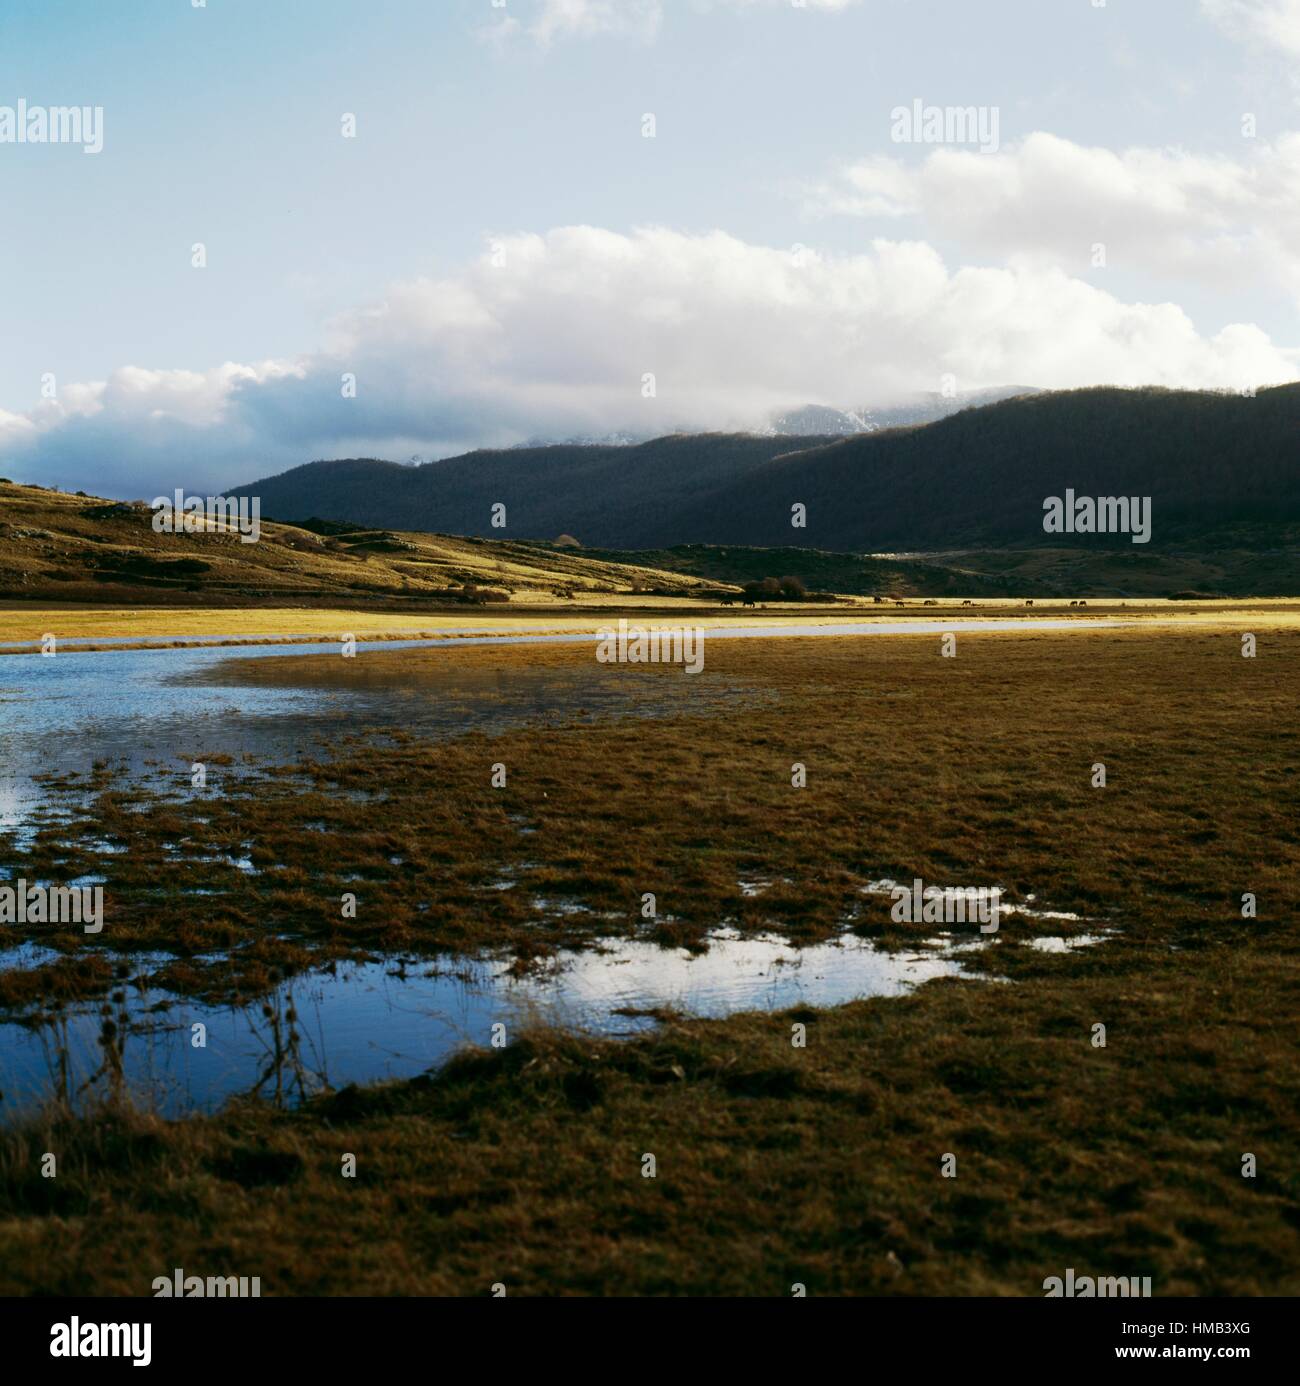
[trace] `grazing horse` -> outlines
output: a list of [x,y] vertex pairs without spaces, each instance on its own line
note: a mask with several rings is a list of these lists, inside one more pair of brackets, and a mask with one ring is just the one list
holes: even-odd
[[1086,600],[1079,600],[1079,606],[1086,607],[1088,604]]
[[969,607],[973,606],[973,602],[969,599],[964,599],[961,604],[964,607]]
[[1034,603],[1033,599],[1028,599],[1024,602],[1026,607],[1033,607]]

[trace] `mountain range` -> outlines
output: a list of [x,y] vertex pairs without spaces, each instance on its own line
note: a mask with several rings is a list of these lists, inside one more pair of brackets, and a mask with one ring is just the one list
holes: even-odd
[[[569,444],[475,452],[417,466],[364,458],[312,462],[239,488],[232,494],[260,496],[263,515],[287,521],[314,518],[481,537],[548,540],[568,534],[589,548],[654,549],[683,544],[781,545],[860,553],[1023,547],[1055,542],[1043,529],[1044,500],[1062,495],[1150,497],[1153,548],[1289,544],[1291,528],[1300,524],[1300,384],[1261,390],[1257,395],[1107,387],[1017,395],[935,420],[842,437],[829,430],[809,436],[680,433],[629,446]],[[1128,534],[1075,536],[1074,545],[1130,548]],[[791,521],[804,506],[804,525]]]

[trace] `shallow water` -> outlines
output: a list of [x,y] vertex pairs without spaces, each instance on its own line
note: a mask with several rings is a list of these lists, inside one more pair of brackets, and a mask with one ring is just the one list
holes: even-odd
[[[167,1115],[215,1109],[232,1096],[257,1089],[270,1098],[290,1102],[324,1087],[412,1077],[437,1065],[465,1043],[491,1044],[494,1024],[503,1023],[509,1040],[529,1018],[599,1035],[628,1036],[657,1023],[645,1012],[666,1007],[713,1018],[742,1011],[831,1006],[862,997],[895,996],[930,978],[959,975],[960,966],[948,949],[934,946],[924,952],[886,952],[853,935],[799,950],[772,936],[743,936],[720,929],[702,956],[641,941],[604,940],[597,951],[563,953],[544,974],[513,977],[505,963],[456,957],[347,964],[285,983],[273,995],[246,1008],[211,1006],[125,983],[125,1004],[112,1007],[119,1037],[104,1048],[100,1004],[69,1010],[56,1022],[34,1029],[12,1023],[0,1024],[0,1071],[4,1076],[0,1121],[11,1120],[60,1089],[76,1103],[109,1093],[115,1081],[137,1099]],[[54,955],[32,945],[0,956],[0,966],[34,966]],[[291,1002],[296,1014],[297,1042],[289,1043],[285,1013]],[[192,1024],[207,1026],[206,1048],[192,1047]],[[162,959],[136,960],[148,970]]]
[[[331,688],[229,684],[218,681],[215,669],[233,657],[229,647],[63,652],[53,657],[14,655],[0,660],[0,832],[24,833],[39,810],[58,801],[33,781],[36,774],[88,775],[96,761],[110,761],[115,772],[135,779],[162,765],[172,771],[176,792],[188,792],[190,763],[224,755],[286,764],[306,754],[328,754],[344,736],[397,725],[432,738],[477,729],[498,733],[538,722],[583,721],[619,714],[651,715],[666,693],[638,681],[596,676],[588,669],[442,672],[424,685]],[[492,642],[459,640],[359,642],[358,651]],[[692,688],[694,700],[734,701],[737,691],[714,684]],[[240,660],[284,657],[284,646],[251,646],[238,650]],[[335,641],[292,646],[292,654],[339,654],[339,643]],[[210,782],[228,772],[210,765]],[[611,667],[592,664],[598,674]]]
[[[436,688],[297,688],[223,684],[203,677],[231,658],[268,658],[340,652],[338,640],[293,645],[80,651],[68,640],[57,655],[9,654],[0,660],[0,832],[22,832],[49,797],[32,782],[38,773],[87,775],[96,760],[121,761],[126,775],[140,775],[154,762],[171,764],[182,782],[182,766],[217,755],[289,761],[307,752],[327,751],[343,734],[400,723],[427,736],[475,727],[498,732],[583,709],[582,717],[650,709],[654,692],[621,680],[591,677],[591,670],[515,670],[497,675],[494,688],[465,678],[462,688],[441,681]],[[852,636],[934,633],[946,628],[941,621],[920,620],[729,627],[707,630],[708,639]],[[487,635],[359,642],[358,650],[597,642],[597,634]],[[1079,619],[1017,618],[949,622],[958,631],[1058,630],[1079,627]],[[727,698],[728,689],[696,685],[692,698]],[[1090,618],[1089,627],[1122,623]]]

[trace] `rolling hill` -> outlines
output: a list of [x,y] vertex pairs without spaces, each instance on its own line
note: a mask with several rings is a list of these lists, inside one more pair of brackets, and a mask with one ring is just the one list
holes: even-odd
[[245,544],[229,533],[175,534],[154,532],[148,507],[0,481],[0,599],[163,605],[280,604],[378,607],[413,603],[424,607],[471,600],[465,588],[506,592],[519,601],[638,590],[690,595],[707,585],[695,576],[585,556],[579,551],[509,541],[454,537],[313,520],[297,526],[263,521],[260,542]]

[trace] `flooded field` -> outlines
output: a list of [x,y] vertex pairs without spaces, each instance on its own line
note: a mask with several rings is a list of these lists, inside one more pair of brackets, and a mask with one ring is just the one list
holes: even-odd
[[[42,1264],[24,1286],[86,1281],[127,1293],[158,1252],[131,1239],[161,1237],[165,1264],[197,1263],[205,1243],[197,1205],[242,1228],[251,1196],[277,1223],[268,1247],[313,1245],[323,1219],[368,1243],[416,1220],[431,1247],[464,1247],[477,1282],[495,1274],[501,1246],[561,1247],[569,1288],[610,1280],[607,1256],[590,1242],[590,1207],[620,1228],[655,1227],[661,1205],[610,1172],[656,1149],[666,1193],[698,1209],[653,1234],[662,1252],[701,1268],[690,1228],[726,1224],[740,1260],[756,1222],[778,1210],[782,1238],[811,1256],[826,1241],[806,1190],[824,1188],[834,1226],[863,1226],[864,1259],[817,1273],[888,1292],[902,1272],[943,1293],[950,1263],[930,1243],[994,1248],[970,1261],[966,1288],[1017,1287],[1059,1255],[1051,1231],[1090,1199],[1127,1208],[1152,1175],[1217,1238],[1248,1226],[1249,1247],[1208,1271],[1185,1254],[1181,1214],[1142,1202],[1106,1245],[1119,1262],[1138,1236],[1164,1286],[1274,1285],[1289,1253],[1289,1197],[1281,1183],[1245,1188],[1233,1152],[1254,1151],[1267,1171],[1294,1163],[1294,1041],[1275,1023],[1294,987],[1295,876],[1285,839],[1295,809],[1294,632],[1262,627],[1254,661],[1234,628],[959,631],[956,658],[942,658],[936,627],[891,638],[710,638],[703,671],[598,663],[590,634],[565,640],[386,642],[342,660],[337,644],[14,654],[0,659],[6,811],[0,877],[103,886],[103,931],[6,925],[0,955],[0,1135],[14,1153],[16,1215],[42,1236]],[[107,1150],[118,1189],[99,1250],[62,1246],[39,1159],[58,1148],[60,1217],[98,1218]],[[279,1294],[357,1285],[355,1256],[258,1265]],[[339,1188],[338,1150],[360,1152],[366,1185]],[[949,1195],[934,1170],[949,1150],[968,1180]],[[1023,1218],[989,1230],[987,1188]],[[552,1286],[551,1252],[519,1282]],[[280,1179],[271,1204],[240,1181]],[[1241,919],[1246,887],[1259,899],[1258,921]],[[767,1284],[754,1266],[736,1271],[736,1285]],[[988,916],[959,916],[972,891]],[[899,918],[900,891],[923,911]],[[430,1289],[417,1267],[401,1283]]]
[[[169,985],[176,959],[167,949],[78,949],[78,960],[108,958],[116,980],[95,999],[21,1007],[0,1025],[0,1071],[5,1072],[3,1116],[11,1119],[54,1094],[76,1107],[119,1091],[167,1115],[214,1108],[233,1095],[253,1093],[295,1099],[331,1086],[418,1075],[466,1043],[489,1043],[492,1025],[531,1020],[596,1035],[641,1033],[664,1011],[708,1016],[897,995],[929,978],[972,974],[973,957],[1002,940],[962,939],[941,931],[906,948],[884,948],[850,931],[856,906],[832,937],[795,947],[778,932],[743,931],[720,919],[681,949],[668,938],[601,936],[601,921],[621,918],[527,882],[537,862],[506,864],[485,886],[502,902],[525,898],[543,933],[548,921],[589,927],[582,947],[549,948],[521,971],[507,948],[345,958],[299,972],[251,999],[202,999]],[[439,644],[412,640],[361,648],[344,681],[321,677],[310,659],[288,663],[280,648],[180,649],[17,655],[0,662],[0,829],[16,849],[81,818],[108,780],[116,790],[148,786],[161,803],[201,800],[187,780],[192,761],[210,761],[229,789],[258,782],[268,767],[330,756],[348,743],[389,735],[393,728],[431,742],[559,724],[581,727],[681,712],[681,687],[661,679],[595,678],[587,661],[485,664],[482,658],[411,669],[393,656]],[[248,842],[186,858],[166,843],[181,872],[180,894],[225,902],[260,884]],[[689,706],[695,714],[762,704],[774,695],[757,681],[692,682]],[[61,953],[35,943],[6,947],[0,937],[0,974],[60,967]],[[106,835],[80,840],[110,875],[129,846]],[[448,639],[446,646],[586,643],[583,636]],[[757,878],[736,883],[747,908],[761,908],[774,882]],[[1066,950],[1100,936],[1036,940],[1035,947]],[[295,656],[337,656],[337,644],[318,642],[294,651]],[[196,960],[211,968],[239,954],[207,947]],[[97,790],[50,792],[49,784],[96,781]],[[525,815],[510,815],[521,841],[538,832]],[[778,628],[730,631],[748,637],[787,634]],[[886,879],[862,887],[865,894],[888,894]],[[328,823],[306,821],[304,831],[329,835]],[[104,884],[108,877],[83,873],[74,882]],[[1041,917],[1078,923],[1078,915],[1045,912]],[[206,1029],[203,1048],[192,1044],[195,1024]],[[1024,902],[1003,912],[1039,915]],[[0,881],[16,871],[0,857]],[[216,868],[216,883],[195,873]],[[342,789],[339,799],[371,797]]]
[[[646,692],[625,681],[593,682],[585,669],[538,672],[526,668],[462,673],[451,670],[434,680],[383,678],[368,688],[364,672],[348,688],[258,684],[226,673],[232,657],[228,648],[65,652],[50,659],[25,653],[0,661],[0,831],[23,835],[49,803],[34,777],[88,773],[96,762],[109,761],[128,780],[158,766],[186,767],[195,760],[220,756],[277,762],[328,750],[344,736],[397,725],[430,737],[474,729],[498,730],[539,723],[558,716],[580,718],[650,710]],[[530,643],[539,637],[448,639],[447,646]],[[239,649],[240,660],[286,658],[282,648],[253,646]],[[294,655],[339,655],[338,642],[295,646]],[[393,641],[359,651],[438,647],[439,641]],[[590,643],[592,636],[550,637],[553,643]]]
[[[377,673],[375,686],[367,689],[363,675],[348,688],[273,686],[231,676],[232,650],[219,647],[79,651],[80,645],[137,643],[137,638],[121,636],[64,640],[56,657],[41,657],[20,641],[1,647],[10,652],[0,663],[0,832],[24,832],[45,801],[33,786],[33,776],[87,772],[96,761],[111,760],[129,776],[155,764],[187,762],[214,755],[283,759],[330,746],[344,732],[391,726],[413,716],[420,734],[446,734],[474,728],[503,729],[562,715],[601,715],[636,710],[637,691],[628,682],[596,682],[576,668],[543,676],[522,667],[469,678],[441,677],[432,688],[426,679],[395,681]],[[709,640],[890,636],[938,632],[948,628],[931,620],[728,627],[707,632]],[[545,635],[468,634],[357,645],[359,651],[592,644],[597,637],[587,632]],[[966,620],[957,628],[974,633],[1095,629],[1122,624],[1106,618]],[[286,658],[283,648],[253,644],[239,647],[239,660]],[[340,643],[315,641],[294,646],[294,655],[338,655]]]
[[[0,1025],[0,1071],[5,1074],[2,1117],[12,1119],[54,1094],[77,1106],[121,1090],[146,1107],[172,1114],[211,1109],[238,1093],[306,1094],[334,1084],[413,1076],[468,1042],[487,1042],[492,1024],[527,1016],[597,1034],[637,1032],[665,1008],[706,1015],[893,994],[928,977],[955,974],[957,965],[931,951],[890,955],[853,936],[799,951],[772,937],[749,938],[715,929],[702,953],[619,939],[598,940],[590,952],[563,951],[523,978],[503,960],[459,956],[349,963],[286,982],[253,1005],[200,1005],[148,980],[168,962],[164,955],[129,955],[111,1004],[70,1005]],[[328,755],[341,739],[394,727],[429,738],[622,716],[654,717],[668,706],[663,686],[591,678],[588,667],[451,670],[433,680],[404,678],[359,664],[349,688],[260,684],[241,676],[228,651],[205,648],[14,656],[0,664],[0,828],[13,843],[29,842],[39,825],[74,817],[79,796],[53,798],[43,786],[48,777],[82,777],[105,765],[118,785],[163,781],[173,796],[188,798],[187,772],[192,761],[231,758],[235,778],[247,767]],[[56,963],[59,955],[39,946],[5,947],[0,937],[0,973]],[[696,704],[738,700],[745,690],[704,685]],[[248,856],[227,853],[223,859],[238,872],[257,874]],[[243,659],[283,658],[281,649],[256,647],[241,652]],[[315,643],[295,654],[337,654],[337,644]],[[206,1026],[206,1048],[193,1049],[191,1026]],[[103,839],[94,850],[110,858],[125,848]],[[384,650],[419,648],[430,641],[385,643]],[[548,643],[588,642],[585,636],[541,637]],[[494,637],[490,643],[522,644],[538,637]],[[105,877],[86,875],[74,884],[104,883]],[[0,858],[0,881],[14,873]],[[542,900],[542,911],[567,908]]]

